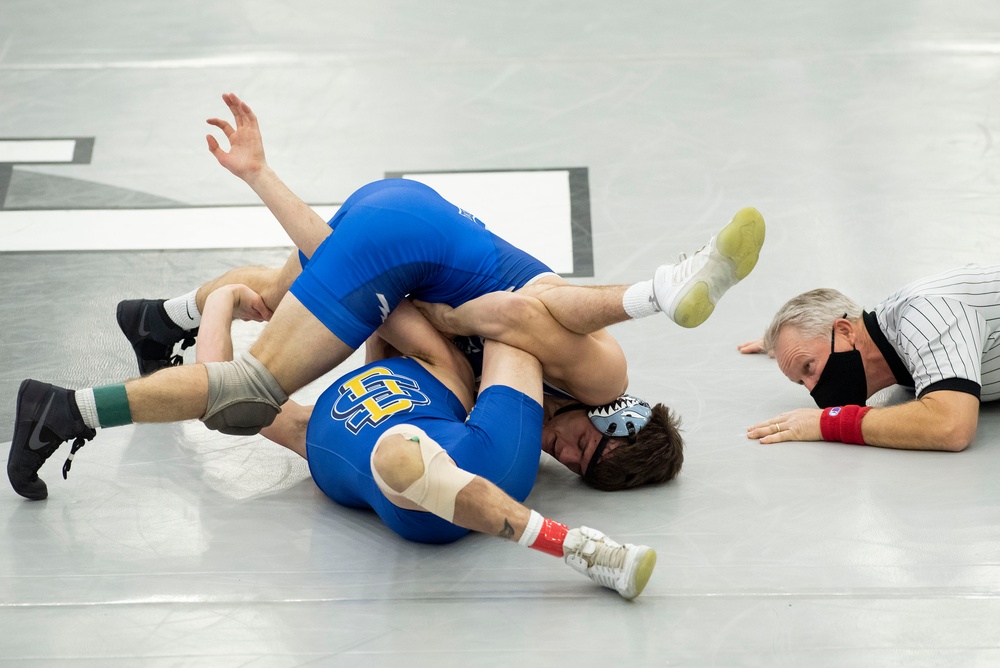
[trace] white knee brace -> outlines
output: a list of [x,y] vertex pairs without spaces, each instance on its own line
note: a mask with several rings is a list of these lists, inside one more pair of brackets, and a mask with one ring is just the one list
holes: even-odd
[[419,428],[409,425],[398,425],[383,432],[372,452],[372,460],[385,438],[394,435],[400,435],[419,444],[424,471],[422,475],[405,490],[401,492],[394,490],[382,479],[372,463],[371,468],[374,479],[379,487],[390,499],[394,496],[400,496],[416,504],[422,508],[450,522],[454,519],[456,498],[459,492],[477,476],[457,467],[442,447]]
[[272,423],[281,410],[280,405],[286,402],[288,397],[273,376],[261,362],[247,352],[234,361],[209,363],[205,364],[208,374],[208,400],[206,413],[201,419],[208,428],[232,435],[246,435],[255,434]]

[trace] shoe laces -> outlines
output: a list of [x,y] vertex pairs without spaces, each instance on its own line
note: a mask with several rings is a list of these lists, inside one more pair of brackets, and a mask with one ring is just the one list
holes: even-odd
[[186,333],[185,337],[181,341],[181,345],[180,352],[168,358],[167,362],[169,366],[178,366],[183,365],[183,351],[192,346],[196,343],[195,334],[196,330],[193,332]]
[[585,557],[593,569],[594,568],[621,569],[624,565],[626,554],[626,547],[619,545],[609,545],[603,542],[597,542],[594,553]]
[[93,439],[96,435],[96,431],[92,429],[88,429],[85,433],[78,435],[73,442],[72,446],[62,470],[63,478],[67,479],[68,473],[71,468],[72,462],[77,451],[85,445],[85,443]]
[[619,582],[623,572],[627,549],[623,546],[613,546],[600,542],[595,545],[596,549],[592,555],[584,555],[584,559],[591,565],[586,572],[592,580],[604,586],[617,590]]
[[689,256],[685,253],[680,253],[677,262],[671,267],[671,282],[676,285],[684,282],[704,266],[704,262],[698,262],[703,257],[706,262],[710,254],[714,238],[710,242]]
[[584,527],[578,530],[580,542],[573,546],[571,553],[567,555],[567,562],[599,584],[617,590],[619,579],[623,572],[628,548],[618,544],[599,532]]

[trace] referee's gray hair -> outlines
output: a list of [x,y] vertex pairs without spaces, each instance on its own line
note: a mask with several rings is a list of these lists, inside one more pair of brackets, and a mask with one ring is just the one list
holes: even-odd
[[851,319],[859,318],[862,314],[862,308],[855,302],[838,291],[833,289],[822,288],[803,293],[793,298],[781,307],[766,330],[763,339],[763,350],[773,358],[775,343],[780,332],[785,326],[795,328],[807,339],[830,335],[834,321],[845,316]]

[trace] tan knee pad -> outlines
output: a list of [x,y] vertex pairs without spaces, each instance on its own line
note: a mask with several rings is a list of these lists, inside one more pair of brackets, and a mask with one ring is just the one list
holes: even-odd
[[372,461],[383,440],[391,435],[400,435],[419,444],[424,471],[422,475],[405,490],[401,492],[396,491],[383,480],[372,462],[371,470],[377,485],[389,498],[401,496],[428,511],[450,522],[454,519],[456,498],[459,492],[477,476],[457,467],[442,447],[422,430],[411,425],[398,425],[387,430],[380,437],[372,453]]
[[232,435],[244,435],[255,434],[272,423],[280,410],[280,405],[286,402],[288,397],[266,367],[249,353],[245,353],[234,361],[205,364],[208,375],[208,401],[205,415],[201,419],[208,428]]

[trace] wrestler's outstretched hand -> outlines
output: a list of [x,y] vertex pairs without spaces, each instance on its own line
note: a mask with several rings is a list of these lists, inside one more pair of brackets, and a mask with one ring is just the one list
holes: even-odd
[[241,179],[249,182],[267,166],[260,132],[256,116],[247,104],[231,92],[221,96],[229,108],[236,124],[235,128],[227,121],[217,118],[208,118],[207,123],[222,130],[230,144],[230,151],[225,151],[213,135],[207,135],[208,148],[222,166]]

